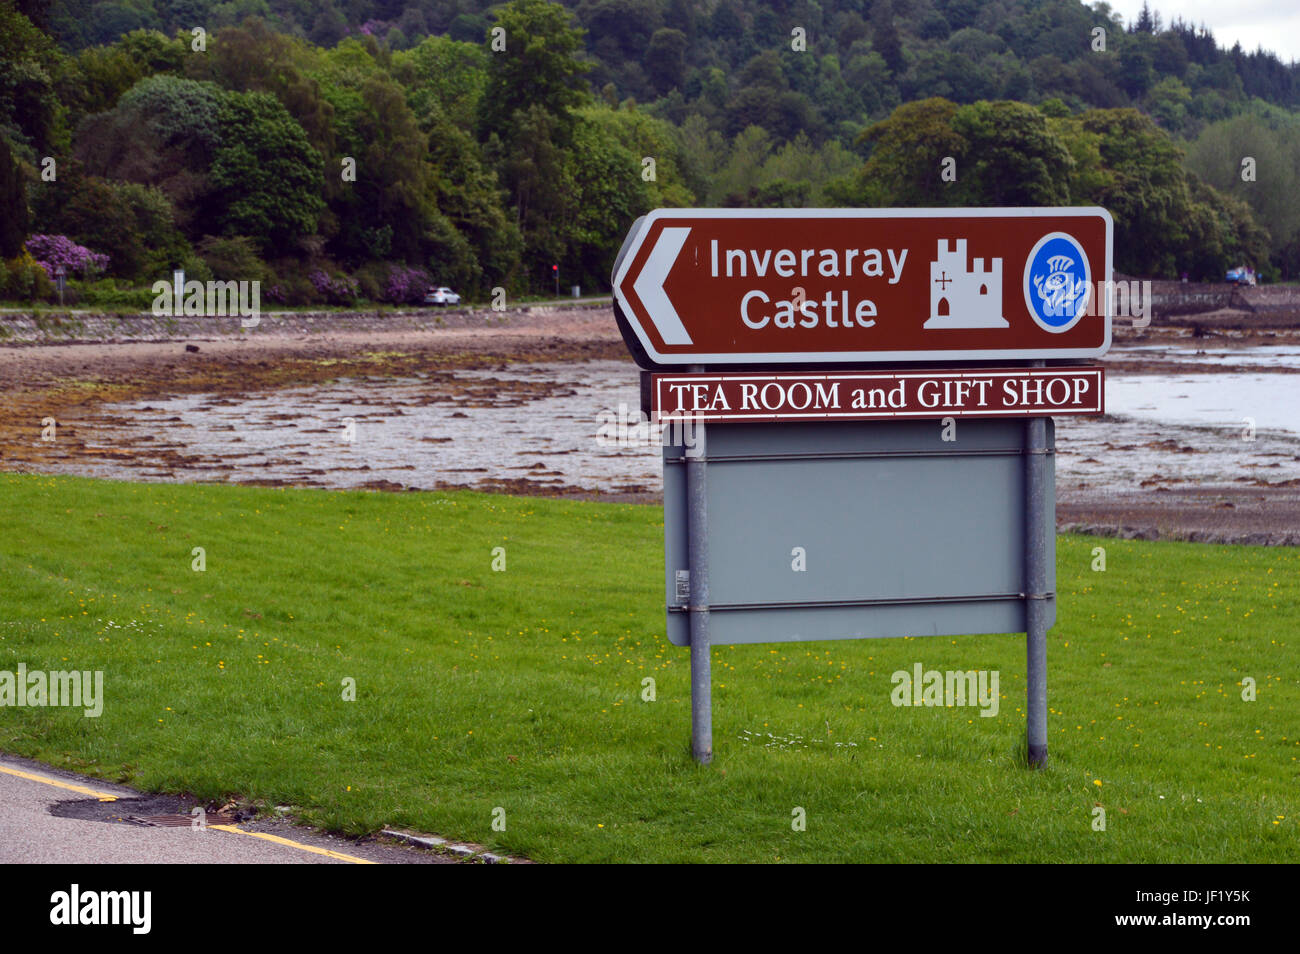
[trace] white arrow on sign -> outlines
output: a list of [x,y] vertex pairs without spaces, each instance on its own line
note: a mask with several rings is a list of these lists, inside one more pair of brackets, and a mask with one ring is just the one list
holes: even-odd
[[668,227],[663,229],[650,255],[633,285],[634,290],[643,303],[666,345],[689,345],[693,342],[663,286],[667,277],[691,231],[690,227]]

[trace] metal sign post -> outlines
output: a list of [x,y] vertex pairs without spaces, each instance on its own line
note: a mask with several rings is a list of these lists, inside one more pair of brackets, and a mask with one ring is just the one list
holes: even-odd
[[707,499],[707,450],[705,425],[695,426],[693,446],[686,451],[687,536],[688,540],[688,603],[692,697],[692,752],[695,759],[703,765],[712,762],[711,659],[709,588],[709,534]]
[[[1043,529],[1047,516],[1046,498],[1049,491],[1045,463],[1048,450],[1046,443],[1046,417],[1031,417],[1026,420],[1026,537],[1025,550],[1027,670],[1027,759],[1030,766],[1043,769],[1047,763],[1046,637],[1048,624],[1044,603],[1049,597],[1046,584],[1046,556],[1043,545]],[[1033,366],[1041,367],[1044,362],[1034,361]]]
[[1046,445],[1046,418],[1034,417],[1026,421],[1026,530],[1025,553],[1027,660],[1027,755],[1030,766],[1044,768],[1047,762],[1046,639],[1048,624],[1045,602],[1055,596],[1046,589],[1046,555],[1043,541],[1047,513],[1046,500],[1048,492],[1045,458],[1049,452]]

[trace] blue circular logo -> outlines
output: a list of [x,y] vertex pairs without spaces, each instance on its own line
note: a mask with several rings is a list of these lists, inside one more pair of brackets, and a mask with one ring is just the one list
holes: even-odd
[[1078,241],[1066,233],[1053,231],[1040,239],[1028,257],[1024,275],[1024,295],[1029,312],[1037,324],[1047,332],[1060,333],[1069,330],[1087,313],[1092,302],[1090,269],[1087,257]]

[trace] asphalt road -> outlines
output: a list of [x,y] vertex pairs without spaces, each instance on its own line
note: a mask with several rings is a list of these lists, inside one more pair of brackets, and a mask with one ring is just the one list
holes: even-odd
[[[399,845],[353,842],[310,831],[282,822],[239,823],[237,831],[213,828],[153,827],[99,820],[114,814],[134,814],[132,807],[151,804],[150,797],[128,788],[68,773],[22,759],[0,755],[0,863],[119,864],[272,864],[453,863],[460,859]],[[50,813],[52,809],[65,813],[63,818]],[[95,817],[66,817],[72,814]]]

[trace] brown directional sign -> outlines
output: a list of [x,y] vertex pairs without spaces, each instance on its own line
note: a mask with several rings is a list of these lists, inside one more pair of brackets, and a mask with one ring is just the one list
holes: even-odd
[[1104,373],[1101,367],[1068,367],[1048,369],[989,369],[958,371],[881,371],[877,372],[652,374],[651,407],[655,421],[741,422],[863,420],[957,417],[1013,417],[1104,413]]
[[1017,209],[661,209],[638,220],[625,243],[613,276],[614,297],[631,351],[647,365],[829,363],[1094,358],[1104,354],[1111,342],[1112,219],[1102,208],[1021,208]]

